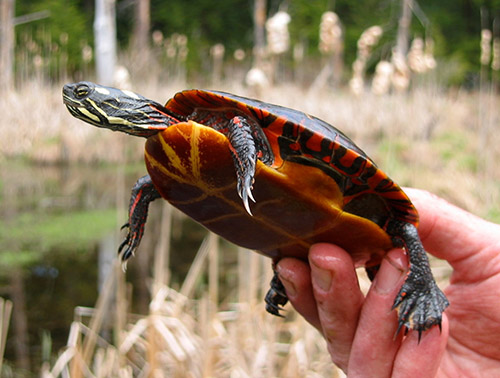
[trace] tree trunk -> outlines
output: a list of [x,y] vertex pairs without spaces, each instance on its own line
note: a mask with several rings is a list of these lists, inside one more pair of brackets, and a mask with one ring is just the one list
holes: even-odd
[[14,24],[13,20],[14,14],[14,0],[0,0],[0,94],[9,90],[13,87],[13,66],[14,44]]
[[97,80],[100,84],[107,85],[113,85],[116,60],[116,27],[115,4],[115,0],[96,0],[95,8],[94,32],[96,55],[95,53]]
[[266,0],[255,0],[254,13],[254,52],[255,62],[254,66],[259,67],[262,61],[264,53],[265,45],[265,32],[266,10]]
[[149,45],[150,21],[150,0],[136,0],[136,4],[135,21],[133,37],[133,47],[134,51],[139,52],[142,50],[148,50]]

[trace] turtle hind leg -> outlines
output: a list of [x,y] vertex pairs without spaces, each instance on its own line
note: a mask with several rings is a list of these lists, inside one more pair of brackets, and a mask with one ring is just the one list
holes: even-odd
[[254,180],[255,170],[257,158],[257,149],[250,124],[244,118],[236,116],[228,122],[228,137],[237,175],[237,190],[247,212],[252,216],[250,209],[248,200],[250,199],[255,202],[252,193],[252,187]]
[[407,252],[409,261],[409,270],[407,277],[395,299],[393,307],[398,313],[398,328],[396,334],[404,327],[418,331],[420,340],[421,333],[435,325],[441,327],[442,313],[449,304],[447,298],[437,285],[432,275],[428,259],[415,226],[409,223],[395,221],[390,227],[389,231],[394,237],[395,244],[404,246]]
[[271,314],[276,316],[283,317],[279,311],[284,309],[282,308],[288,301],[285,289],[282,283],[279,278],[278,274],[275,270],[273,277],[270,283],[270,288],[267,293],[265,297],[266,307],[266,311]]
[[129,220],[122,228],[128,228],[127,235],[119,247],[118,252],[121,256],[122,261],[126,261],[128,259],[134,254],[142,239],[147,218],[149,206],[150,203],[161,196],[154,186],[149,175],[147,175],[140,178],[132,188],[129,209]]

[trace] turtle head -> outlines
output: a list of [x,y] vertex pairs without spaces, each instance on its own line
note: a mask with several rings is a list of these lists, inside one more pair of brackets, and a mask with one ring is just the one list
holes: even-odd
[[82,81],[77,83],[63,85],[63,102],[73,116],[95,126],[123,132],[136,136],[148,137],[161,131],[173,124],[181,121],[162,105],[133,92],[99,85],[91,82]]

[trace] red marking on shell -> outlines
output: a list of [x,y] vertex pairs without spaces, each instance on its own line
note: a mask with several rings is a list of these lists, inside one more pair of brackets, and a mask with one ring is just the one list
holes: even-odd
[[322,135],[315,133],[317,134],[314,134],[308,139],[306,143],[306,147],[312,151],[315,151],[320,152],[321,150],[321,142],[325,139]]
[[346,167],[351,167],[359,156],[358,154],[350,150],[346,150],[346,152],[344,156],[343,156],[339,159],[342,165]]
[[286,121],[286,120],[278,117],[270,124],[265,128],[262,129],[267,138],[275,159],[272,167],[280,167],[283,163],[279,147],[278,139],[283,133],[283,127]]

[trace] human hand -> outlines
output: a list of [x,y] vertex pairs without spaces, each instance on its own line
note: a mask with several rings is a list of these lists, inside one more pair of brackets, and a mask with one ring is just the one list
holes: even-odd
[[404,279],[407,268],[406,256],[401,249],[391,250],[384,259],[366,298],[361,292],[352,260],[349,254],[339,247],[327,244],[318,244],[311,247],[309,255],[309,264],[293,258],[284,258],[277,264],[277,272],[286,289],[288,298],[297,311],[324,335],[333,362],[351,377],[364,376],[386,377],[393,376],[414,376],[423,377],[446,376],[500,376],[500,226],[483,220],[452,205],[436,196],[424,191],[413,189],[404,189],[420,213],[419,235],[427,251],[438,258],[447,260],[453,268],[449,286],[444,291],[450,303],[443,315],[441,333],[438,326],[424,332],[419,344],[418,333],[410,330],[406,336],[401,333],[394,339],[397,326],[397,314],[391,307]]

